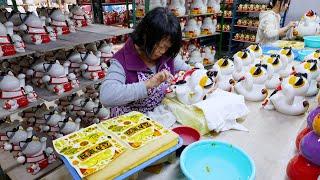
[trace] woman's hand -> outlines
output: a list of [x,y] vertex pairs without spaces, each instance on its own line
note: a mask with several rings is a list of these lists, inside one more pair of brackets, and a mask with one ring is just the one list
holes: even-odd
[[173,79],[173,78],[172,74],[168,71],[167,70],[163,70],[157,73],[151,78],[150,79],[145,81],[145,86],[146,84],[147,89],[150,89],[158,86],[165,81],[172,79]]

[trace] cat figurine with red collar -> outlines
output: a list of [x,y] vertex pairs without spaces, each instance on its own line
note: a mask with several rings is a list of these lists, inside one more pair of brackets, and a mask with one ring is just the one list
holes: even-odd
[[108,43],[105,41],[101,41],[99,45],[97,47],[98,51],[102,52],[101,53],[101,62],[103,62],[107,64],[111,62],[108,61],[113,57],[114,53],[112,50],[113,45],[112,43]]
[[20,14],[21,21],[22,23],[19,27],[20,31],[24,32],[23,38],[26,43],[33,44],[37,44],[48,43],[51,41],[55,41],[56,39],[56,35],[51,27],[45,25],[45,17],[41,17],[41,18],[34,14],[34,13],[29,12],[25,14]]
[[79,130],[80,128],[80,124],[81,120],[80,118],[76,118],[73,122],[72,118],[68,117],[67,117],[62,121],[58,122],[59,130],[58,138],[69,134]]
[[95,55],[90,51],[91,52],[87,52],[84,54],[80,54],[80,55],[82,59],[82,63],[81,68],[82,72],[82,76],[87,79],[96,81],[100,79],[103,79],[106,75],[107,66],[105,63],[101,63],[100,59],[101,55],[101,53],[97,53],[97,56]]
[[25,45],[22,39],[19,35],[13,33],[13,23],[11,22],[7,22],[4,24],[0,23],[0,57],[3,56],[8,56],[16,54],[18,52],[25,52]]
[[[22,151],[18,154],[17,161],[17,162],[23,164],[27,163],[31,163],[31,165],[27,168],[27,172],[28,172],[34,175],[38,173],[41,169],[43,169],[48,166],[48,164],[52,163],[56,158],[51,147],[47,147],[47,138],[45,137],[40,138],[33,136],[19,143],[21,150]],[[38,168],[33,168],[36,166]]]
[[77,5],[73,5],[70,10],[70,12],[69,16],[73,21],[76,27],[83,27],[87,26],[92,23],[90,18],[89,17],[81,7]]
[[4,109],[11,110],[16,110],[17,108],[26,107],[31,102],[35,102],[37,99],[37,95],[33,90],[32,86],[25,85],[25,75],[23,74],[19,74],[17,78],[14,75],[10,70],[7,74],[4,74],[0,76],[0,89],[1,95],[0,93],[0,98],[6,100],[3,106]]
[[4,144],[4,150],[12,152],[15,151],[21,151],[21,149],[19,145],[20,142],[24,141],[28,138],[30,138],[33,134],[33,129],[32,127],[28,127],[25,131],[22,126],[17,126],[19,127],[14,128],[11,130],[6,132],[6,134],[8,138],[8,142]]
[[57,62],[44,63],[43,66],[46,72],[46,75],[42,77],[42,81],[45,83],[48,90],[57,94],[60,95],[65,92],[71,91],[74,87],[75,88],[79,87],[79,82],[76,77],[75,74],[71,73],[68,72],[68,67],[69,69],[70,64],[69,62],[65,62],[62,66],[59,61],[55,61]]
[[47,21],[48,21],[50,26],[53,28],[54,32],[58,35],[63,35],[75,32],[76,31],[75,28],[73,21],[70,20],[69,17],[64,14],[63,13],[60,9],[56,8],[53,8],[48,15]]

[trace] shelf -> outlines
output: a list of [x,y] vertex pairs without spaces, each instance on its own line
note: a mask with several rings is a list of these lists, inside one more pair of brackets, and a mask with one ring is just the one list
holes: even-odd
[[[62,163],[58,158],[56,161],[50,164],[44,169],[38,172],[37,174],[33,175],[31,173],[27,173],[27,169],[26,168],[32,164],[30,164],[20,165],[6,173],[12,180],[17,180],[21,179],[26,180],[31,180],[38,179],[50,173],[55,169],[62,165]],[[22,177],[24,178],[21,178]]]
[[[232,31],[221,31],[224,33],[230,33]],[[217,32],[222,32],[219,30],[217,30]]]
[[[101,24],[92,24],[86,27],[77,28],[77,30],[84,32],[94,33],[101,34],[108,36],[118,36],[122,35],[129,34],[134,30],[130,28],[124,28],[112,26],[103,25]],[[91,34],[90,35],[91,37]]]
[[[126,5],[126,2],[116,2],[114,3],[100,3],[104,6],[108,6],[119,5]],[[128,2],[128,4],[132,4],[132,2]]]
[[26,49],[34,51],[41,53],[50,52],[48,51],[53,51],[61,49],[69,49],[73,47],[73,44],[67,41],[59,39],[55,40],[57,41],[50,41],[52,42],[37,45],[31,44],[26,44]]
[[205,16],[209,16],[218,14],[221,12],[217,13],[212,13],[198,14],[189,14],[181,16],[177,16],[178,18],[185,17],[194,17]]
[[[38,98],[39,99],[35,102],[29,103],[29,105],[28,106],[23,108],[19,108],[13,111],[6,110],[2,108],[4,103],[6,100],[1,99],[0,102],[1,105],[0,110],[0,119],[8,116],[12,114],[18,113],[30,108],[35,107],[38,105],[42,104],[44,102],[43,100]],[[35,90],[35,87],[34,88]]]
[[107,35],[93,33],[81,31],[76,31],[78,32],[73,33],[63,36],[59,36],[58,38],[62,40],[66,41],[70,43],[74,46],[82,44],[92,43],[93,42],[103,40],[111,37],[105,36]]
[[237,10],[237,12],[242,13],[260,13],[262,11],[241,11]]
[[76,88],[68,92],[64,93],[61,95],[57,95],[57,94],[50,91],[45,88],[41,88],[37,87],[34,88],[37,93],[39,97],[49,102],[60,99],[60,98],[65,97],[71,95],[75,92],[79,91],[88,86],[99,83],[104,81],[104,79],[96,81],[88,80],[85,79],[81,77],[79,78],[80,86],[79,88]]
[[233,41],[247,43],[255,43],[257,42],[248,41],[240,40],[232,39]]
[[197,37],[188,38],[184,37],[181,39],[187,41],[193,39],[197,39],[205,37],[209,37],[221,34],[219,33],[215,32],[217,33],[215,33],[211,35],[201,35]]
[[10,59],[19,57],[29,55],[35,53],[35,51],[30,50],[26,49],[25,52],[21,53],[16,53],[15,55],[9,56],[4,56],[0,57],[0,60]]
[[238,27],[247,28],[254,29],[258,29],[258,27],[250,26],[236,25],[233,26]]

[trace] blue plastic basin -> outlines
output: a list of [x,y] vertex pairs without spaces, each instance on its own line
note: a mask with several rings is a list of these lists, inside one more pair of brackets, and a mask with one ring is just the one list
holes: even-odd
[[320,48],[320,36],[305,36],[304,38],[304,42],[306,47],[316,48]]
[[232,145],[227,143],[209,140],[203,140],[194,143],[185,148],[181,155],[180,160],[180,166],[184,174],[188,179],[195,180],[253,180],[255,177],[255,167],[254,163],[250,157],[246,153],[240,149]]
[[315,51],[313,50],[302,50],[298,51],[298,53],[299,55],[297,59],[300,61],[303,61],[305,57],[309,55]]

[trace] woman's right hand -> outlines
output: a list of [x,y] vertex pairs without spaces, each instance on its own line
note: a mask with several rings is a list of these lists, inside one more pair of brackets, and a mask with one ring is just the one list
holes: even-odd
[[148,80],[145,81],[145,86],[146,84],[147,89],[149,89],[157,87],[162,83],[165,81],[169,80],[173,78],[172,74],[168,71],[167,70],[163,70],[157,73],[152,77]]

